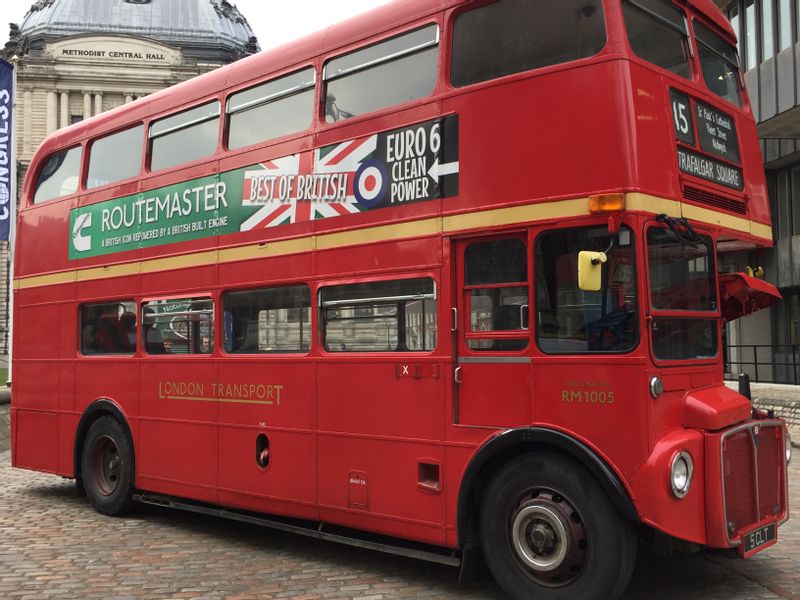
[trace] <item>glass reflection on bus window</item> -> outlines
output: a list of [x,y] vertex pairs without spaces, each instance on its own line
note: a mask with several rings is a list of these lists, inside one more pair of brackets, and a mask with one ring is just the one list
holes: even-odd
[[[538,237],[536,249],[536,285],[537,339],[540,349],[546,353],[559,354],[598,352],[621,353],[633,350],[639,339],[639,325],[636,280],[636,265],[632,230],[625,226],[612,238],[606,226],[548,231]],[[577,263],[579,251],[607,252],[608,260],[602,266],[602,288],[598,291],[587,291],[579,289]]]
[[666,229],[659,227],[649,227],[647,234],[652,305],[655,309],[694,311],[717,311],[717,294],[713,242],[706,236],[699,236],[697,243],[689,243],[671,236]]
[[430,277],[332,286],[323,288],[320,293],[322,316],[323,340],[326,352],[396,352],[429,351],[435,349],[437,330],[435,283]]
[[142,161],[144,134],[144,126],[140,125],[96,140],[91,145],[86,187],[90,189],[124,180],[133,177],[139,173]]
[[82,152],[80,146],[52,154],[46,159],[38,175],[34,195],[34,203],[40,203],[75,193],[78,190]]
[[485,4],[457,16],[453,31],[451,81],[454,86],[460,87],[516,73],[594,56],[606,46],[606,33],[602,0],[504,0]]
[[220,117],[220,102],[214,101],[155,122],[150,127],[150,168],[154,171],[192,162],[212,155],[217,149]]
[[130,301],[119,301],[94,304],[87,304],[81,307],[80,316],[80,350],[83,355],[124,354],[133,354],[136,350],[136,304]]
[[686,79],[691,79],[692,75],[690,63],[688,32],[684,13],[671,3],[664,0],[627,0],[623,5],[625,23],[627,28],[629,41],[634,52],[637,56]]
[[311,297],[308,285],[231,292],[223,296],[223,309],[225,317],[224,347],[226,352],[233,354],[261,354],[300,353],[309,351],[311,339]]
[[430,25],[329,61],[325,67],[325,118],[328,124],[427,96],[433,91],[436,82],[439,51],[439,31],[437,25]]
[[695,21],[694,28],[698,45],[698,52],[703,75],[707,86],[713,93],[737,106],[741,106],[741,91],[738,56],[735,48],[702,23]]
[[183,298],[145,302],[142,306],[142,336],[147,354],[175,354],[180,355],[211,354],[214,342],[214,307],[212,298]]

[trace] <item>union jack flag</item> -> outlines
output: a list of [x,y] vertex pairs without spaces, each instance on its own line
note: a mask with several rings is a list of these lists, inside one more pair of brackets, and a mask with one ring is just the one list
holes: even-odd
[[[244,172],[243,206],[259,206],[255,213],[242,223],[239,230],[243,231],[322,219],[357,213],[361,211],[354,192],[355,174],[362,162],[376,151],[379,136],[373,135],[332,146],[263,162]],[[324,175],[338,175],[340,184],[346,186],[346,195],[331,199],[309,197],[308,190],[303,191],[303,183],[313,182],[314,188],[323,181],[330,182]],[[261,187],[269,185],[269,193],[261,197]],[[282,197],[278,192],[282,184],[286,193]],[[298,197],[301,191],[304,197]]]

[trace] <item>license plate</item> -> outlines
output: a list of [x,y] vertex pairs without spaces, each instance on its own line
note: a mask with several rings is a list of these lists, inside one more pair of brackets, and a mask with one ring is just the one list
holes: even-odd
[[758,528],[743,535],[742,544],[742,549],[743,555],[747,556],[762,548],[775,542],[777,535],[777,527],[775,522]]

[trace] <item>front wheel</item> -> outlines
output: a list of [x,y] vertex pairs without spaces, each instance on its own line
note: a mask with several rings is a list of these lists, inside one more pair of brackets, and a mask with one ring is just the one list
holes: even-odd
[[625,589],[632,573],[636,556],[636,538],[633,524],[619,515],[595,478],[580,465],[559,455],[548,453],[531,453],[519,457],[502,468],[491,481],[484,495],[480,516],[481,542],[488,565],[498,583],[510,597],[523,600],[615,600]]
[[134,478],[133,452],[128,435],[118,420],[110,416],[103,416],[95,421],[90,427],[83,444],[81,464],[84,488],[91,504],[100,513],[115,516],[129,512],[133,505]]

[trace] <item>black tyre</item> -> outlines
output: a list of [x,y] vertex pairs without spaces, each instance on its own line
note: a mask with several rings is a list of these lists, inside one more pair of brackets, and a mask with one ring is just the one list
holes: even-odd
[[636,561],[636,540],[634,524],[619,515],[595,478],[578,464],[555,453],[524,454],[503,467],[490,482],[483,499],[480,515],[480,531],[483,550],[488,565],[498,583],[511,598],[522,600],[614,600],[625,590]]
[[95,421],[90,427],[83,444],[81,463],[83,482],[86,493],[92,506],[100,513],[116,516],[130,511],[133,506],[134,478],[133,450],[128,434],[118,420],[111,416],[103,416]]

